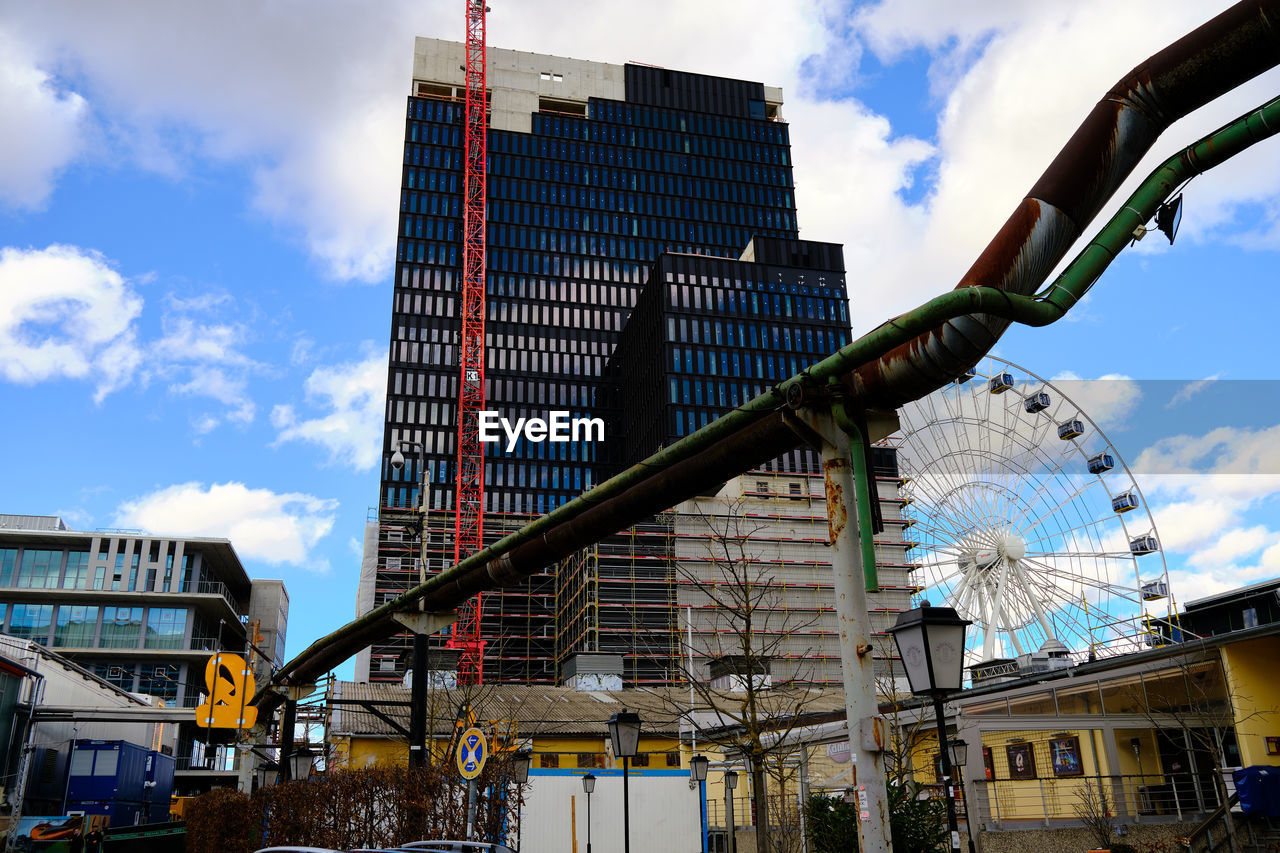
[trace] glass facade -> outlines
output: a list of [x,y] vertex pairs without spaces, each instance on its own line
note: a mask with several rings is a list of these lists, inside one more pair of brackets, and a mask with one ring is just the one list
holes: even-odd
[[[485,407],[511,422],[564,410],[572,418],[602,418],[604,442],[507,440],[485,444],[486,539],[558,507],[617,472],[623,463],[625,422],[610,360],[657,264],[679,271],[670,340],[663,340],[662,374],[679,378],[662,386],[669,430],[680,436],[848,339],[843,272],[821,281],[815,272],[776,281],[765,271],[715,273],[716,283],[671,258],[732,266],[755,238],[795,242],[798,235],[788,127],[766,103],[763,84],[627,65],[623,98],[543,105],[529,117],[529,132],[491,128],[488,143]],[[407,102],[380,494],[381,525],[374,607],[405,591],[417,579],[396,512],[419,505],[416,451],[398,472],[388,462],[401,439],[422,444],[432,509],[440,512],[439,528],[450,529],[455,498],[461,256],[462,103],[446,98],[410,97]],[[555,578],[548,572],[485,597],[486,679],[555,682]],[[371,680],[398,681],[404,673],[408,640],[402,636],[372,648]],[[441,545],[440,564],[452,563],[452,553]]]
[[[248,601],[248,578],[239,592],[234,594],[207,561],[204,553],[185,542],[88,535],[56,547],[44,542],[20,543],[18,547],[0,547],[0,632],[51,646],[117,686],[194,706],[203,687],[203,653],[220,648],[238,649],[246,636],[237,615],[248,608],[235,600]],[[154,596],[210,592],[200,600],[189,599],[161,607]],[[173,660],[138,654],[144,650],[172,652]],[[202,641],[197,635],[201,624],[211,624],[210,637]],[[199,682],[184,689],[189,669],[198,676]],[[219,619],[225,619],[220,642],[217,636]],[[139,595],[151,596],[139,603]]]

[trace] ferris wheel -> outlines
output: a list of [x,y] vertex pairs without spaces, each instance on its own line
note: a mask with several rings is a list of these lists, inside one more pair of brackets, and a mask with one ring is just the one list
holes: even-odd
[[909,561],[919,566],[914,576],[919,593],[935,605],[946,604],[974,623],[968,632],[967,665],[1045,652],[1057,657],[1114,654],[1157,642],[1161,625],[1169,625],[1172,603],[1167,570],[1154,523],[1137,482],[1101,428],[1057,386],[1015,364],[988,355],[969,373],[899,411],[901,430],[890,442],[897,446]]

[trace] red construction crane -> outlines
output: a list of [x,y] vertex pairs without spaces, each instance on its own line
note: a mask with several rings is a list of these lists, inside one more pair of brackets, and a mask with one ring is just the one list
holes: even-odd
[[[465,98],[462,311],[460,347],[461,380],[458,413],[458,429],[455,540],[455,563],[483,548],[484,482],[484,451],[479,438],[478,417],[485,404],[486,209],[487,118],[485,0],[466,0],[466,94]],[[481,598],[479,594],[463,606],[447,647],[459,650],[458,681],[464,684],[482,684],[484,642],[481,638]]]

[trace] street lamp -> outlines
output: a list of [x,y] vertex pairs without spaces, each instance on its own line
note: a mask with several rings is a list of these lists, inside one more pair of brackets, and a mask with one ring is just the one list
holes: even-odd
[[967,796],[963,794],[964,788],[963,769],[967,763],[967,742],[959,738],[953,738],[948,743],[953,767],[958,768],[959,786],[962,793],[962,802],[968,839],[968,845],[970,853],[975,853],[975,847],[972,834],[972,827],[968,810]]
[[591,853],[591,796],[595,788],[596,778],[592,773],[587,773],[582,778],[582,785],[587,797],[587,838],[586,853]]
[[931,607],[925,601],[921,607],[900,613],[893,627],[889,629],[893,636],[913,694],[931,697],[935,713],[952,851],[956,853],[960,850],[958,825],[951,783],[951,759],[945,746],[947,739],[943,702],[946,695],[962,688],[965,636],[965,629],[971,622],[960,618],[954,609],[949,607]]
[[699,799],[699,817],[700,821],[699,832],[701,839],[701,848],[705,851],[705,827],[706,823],[704,811],[705,799],[705,783],[710,761],[705,755],[694,755],[690,761],[691,773],[691,778],[698,783]]
[[726,822],[729,836],[727,853],[736,853],[736,823],[734,813],[733,791],[737,788],[738,772],[730,770],[724,774],[724,778],[726,806]]
[[[520,749],[513,754],[512,765],[512,777],[518,789],[525,785],[528,781],[532,760],[532,751],[528,749]],[[517,841],[516,848],[518,853],[521,846],[522,820],[522,793],[517,790]]]
[[[426,725],[428,640],[425,634],[415,631],[413,635],[413,650],[409,750],[409,766],[422,768],[426,763]],[[428,532],[426,526],[426,513],[429,505],[428,494],[430,483],[425,464],[425,446],[417,441],[400,440],[390,459],[390,465],[397,472],[403,469],[406,461],[404,450],[417,451],[415,472],[420,484],[418,503],[419,514],[417,520],[419,539],[419,580],[422,584],[426,579],[426,562],[425,555],[428,544]]]
[[257,784],[257,789],[262,789],[275,782],[280,769],[278,764],[273,761],[267,761],[257,766],[256,770]]
[[309,777],[317,754],[308,747],[304,746],[293,753],[289,759],[292,780],[304,780]]
[[624,801],[624,853],[630,853],[629,840],[629,759],[637,754],[641,722],[639,715],[625,710],[610,717],[608,726],[615,756],[621,756],[623,761]]

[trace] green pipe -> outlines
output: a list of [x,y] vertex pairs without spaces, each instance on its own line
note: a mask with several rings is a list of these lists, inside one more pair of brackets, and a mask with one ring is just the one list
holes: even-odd
[[834,423],[849,436],[851,448],[851,458],[858,527],[858,540],[861,547],[865,589],[869,592],[878,591],[878,571],[875,555],[871,497],[875,484],[867,465],[868,444],[864,431],[849,411],[849,401],[838,397],[831,407]]
[[1280,131],[1280,97],[1230,123],[1187,148],[1155,170],[1056,280],[1035,296],[1021,296],[988,285],[951,290],[885,323],[804,371],[778,385],[561,507],[308,646],[278,672],[275,681],[285,679],[311,656],[337,641],[362,635],[379,636],[382,623],[430,593],[457,580],[580,514],[583,510],[617,497],[658,470],[663,470],[693,456],[783,406],[792,387],[817,388],[954,318],[974,313],[985,313],[1036,327],[1050,324],[1067,313],[1085,294],[1133,237],[1134,229],[1148,221],[1175,187]]

